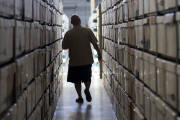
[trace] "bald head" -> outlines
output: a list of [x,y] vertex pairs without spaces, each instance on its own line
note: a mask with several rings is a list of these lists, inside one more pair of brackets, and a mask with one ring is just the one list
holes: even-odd
[[75,15],[74,14],[71,18],[71,24],[73,24],[73,26],[80,25],[81,24],[81,20],[79,16]]

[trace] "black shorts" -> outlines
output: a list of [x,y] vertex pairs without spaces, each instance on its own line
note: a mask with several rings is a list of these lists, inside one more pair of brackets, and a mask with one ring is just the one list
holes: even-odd
[[91,65],[76,66],[69,66],[68,73],[67,82],[71,82],[76,84],[80,84],[82,82],[91,81],[92,72],[91,70],[91,66],[93,65],[89,64]]

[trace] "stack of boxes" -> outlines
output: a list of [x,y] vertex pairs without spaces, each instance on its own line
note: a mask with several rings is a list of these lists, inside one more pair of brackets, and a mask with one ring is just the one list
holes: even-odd
[[62,68],[61,66],[62,62],[61,55],[62,49],[61,45],[62,39],[61,31],[62,23],[62,0],[2,0],[0,3],[0,107],[0,120],[48,120],[52,119],[55,108],[62,89]]
[[119,120],[145,120],[143,119],[152,120],[177,120],[180,112],[180,84],[179,80],[180,68],[179,62],[180,54],[179,50],[180,46],[180,33],[179,20],[180,16],[179,9],[179,1],[173,0],[103,0],[101,4],[102,16],[103,57],[103,77],[107,91],[110,95]]

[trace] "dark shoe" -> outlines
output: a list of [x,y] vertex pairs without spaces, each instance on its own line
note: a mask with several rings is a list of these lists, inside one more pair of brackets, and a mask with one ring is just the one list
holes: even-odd
[[86,96],[86,100],[89,102],[93,101],[92,100],[91,94],[90,94],[89,90],[84,90],[84,92]]
[[83,101],[84,103],[83,98],[80,98],[76,99],[76,102],[79,103],[83,103]]

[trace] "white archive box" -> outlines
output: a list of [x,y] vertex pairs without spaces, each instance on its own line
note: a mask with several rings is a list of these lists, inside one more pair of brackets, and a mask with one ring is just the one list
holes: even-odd
[[19,59],[16,61],[16,70],[17,68],[16,73],[16,96],[19,97],[19,96],[22,92],[24,88],[24,83],[23,85],[25,78],[25,62],[23,58]]
[[26,77],[29,83],[34,77],[34,53],[30,53],[31,54],[28,54],[26,59],[27,59],[26,69],[27,73],[26,71]]
[[149,77],[150,83],[150,88],[154,91],[156,91],[157,82],[156,77],[156,56],[150,55],[149,58],[150,69],[150,73],[148,74],[150,74],[149,76],[150,78]]
[[40,27],[39,23],[35,22],[31,24],[33,24],[34,30],[32,27],[32,41],[34,41],[33,44],[34,47],[32,48],[36,48],[40,47]]
[[156,97],[155,99],[156,107],[157,116],[157,120],[165,120],[166,112],[165,108],[165,104],[160,98]]
[[8,61],[13,58],[13,37],[14,31],[13,33],[14,29],[13,31],[15,23],[15,21],[14,20],[10,20],[2,19],[1,17],[0,22],[0,64],[1,64]]
[[135,31],[134,22],[128,22],[128,40],[129,38],[128,42],[129,44],[135,46]]
[[156,1],[157,7],[157,11],[159,12],[164,10],[164,8],[165,0],[158,0]]
[[134,112],[134,117],[135,115],[134,120],[145,120],[144,116],[143,115],[139,110],[137,107],[135,107]]
[[166,78],[166,74],[165,71],[166,73],[165,69],[166,65],[165,62],[167,62],[161,59],[156,59],[157,69],[157,93],[162,97],[165,99],[166,93],[166,81],[165,83]]
[[43,92],[42,87],[43,89],[42,82],[42,78],[43,77],[39,76],[35,78],[35,84],[36,90],[35,88],[36,92],[36,95],[35,93],[36,97],[35,96],[36,99],[36,103],[38,103],[38,101],[39,101],[41,96]]
[[45,32],[46,28],[45,30],[45,25],[39,25],[40,33],[40,46],[44,46],[46,42],[45,39],[46,35],[45,37]]
[[2,15],[8,17],[12,17],[14,14],[14,0],[1,0],[0,3],[0,15]]
[[177,8],[176,7],[176,0],[164,0],[165,2],[165,9]]
[[33,6],[33,20],[40,21],[40,0],[33,0],[33,4],[32,2]]
[[46,9],[46,14],[45,18],[46,16],[45,22],[47,23],[51,23],[51,15],[50,8],[51,10],[50,6],[47,6]]
[[[177,80],[179,81],[180,80],[180,65],[178,65],[177,68],[177,76],[178,76]],[[180,102],[180,92],[179,93],[178,91],[178,99],[178,103]],[[178,108],[179,112],[180,110],[180,104],[178,104]],[[180,82],[178,82],[178,85],[176,86],[178,86],[180,85]],[[180,89],[179,87],[177,88],[179,89],[177,90],[180,91]]]
[[145,111],[144,115],[147,120],[150,120],[151,116],[151,112],[150,114],[151,109],[149,108],[151,108],[151,104],[149,103],[151,103],[150,99],[150,95],[151,93],[149,89],[145,87],[144,88],[144,95],[143,93],[144,97],[144,111]]
[[28,102],[27,107],[27,116],[29,116],[34,108],[35,106],[35,97],[36,93],[35,88],[35,81],[33,82],[28,86],[27,91],[27,104]]
[[9,65],[0,69],[0,97],[1,95],[0,100],[0,113],[5,112],[3,111],[7,110],[8,107],[11,106],[14,99],[14,86],[15,82],[14,84],[15,70],[16,72],[15,64],[10,64],[12,65]]
[[129,64],[128,59],[128,48],[129,47],[125,46],[124,53],[124,62],[123,64],[127,69]]
[[133,72],[134,72],[135,66],[135,49],[131,48],[129,48],[128,51],[128,57],[129,67],[128,65],[129,68],[128,69],[132,71]]
[[157,0],[149,0],[150,5],[149,6],[149,12],[152,13],[157,12]]
[[135,101],[138,106],[139,110],[140,108],[141,113],[144,113],[145,109],[144,95],[144,86],[139,80],[135,79]]
[[158,33],[157,42],[157,49],[158,53],[165,54],[167,53],[166,48],[167,48],[166,45],[167,45],[166,40],[165,30],[164,17],[162,16],[158,16],[157,19],[157,35]]
[[156,102],[157,97],[151,92],[150,93],[150,114],[149,112],[150,116],[150,120],[160,120],[158,119],[157,118],[157,113],[158,115],[157,111]]
[[22,54],[25,50],[25,22],[17,21],[16,20],[15,33],[15,55],[18,56]]
[[144,0],[144,14],[148,14],[150,11],[150,0]]
[[133,1],[129,1],[129,6],[128,4],[129,8],[129,18],[132,19],[133,19],[135,15],[134,14],[134,2]]
[[144,74],[143,76],[144,70],[144,65],[143,56],[143,52],[136,50],[135,51],[135,58],[136,56],[135,63],[135,72],[136,76],[142,80],[144,80],[143,77],[144,79]]
[[147,18],[143,19],[143,23],[144,33],[144,48],[148,50],[150,49],[150,27],[149,20],[150,19]]
[[121,2],[119,7],[120,15],[120,20],[119,18],[120,21],[118,22],[123,22],[123,16],[124,18],[123,13],[123,4]]
[[15,16],[16,18],[20,18],[20,20],[23,16],[23,0],[15,0]]
[[[177,33],[176,33],[178,36],[178,40],[176,41],[180,41],[180,12],[177,12],[176,14],[176,18],[177,26],[176,24],[177,28]],[[180,42],[178,42],[178,52],[177,50],[178,54],[178,58],[180,58]],[[180,1],[180,0],[179,0],[179,1]]]
[[21,95],[17,101],[17,113],[16,120],[22,120],[26,119],[26,103],[27,91],[24,91],[23,95],[22,93],[22,97]]
[[177,103],[178,103],[177,99],[178,99],[177,95],[178,93],[177,88],[178,90],[177,85],[178,81],[177,80],[176,72],[177,68],[176,63],[168,62],[166,62],[166,98],[167,102],[173,106],[175,108],[177,108]]
[[144,40],[144,35],[143,24],[143,20],[138,20],[136,21],[135,22],[135,32],[136,40],[135,38],[136,44],[136,46],[139,48],[143,48],[144,46],[143,42]]
[[144,79],[143,79],[146,85],[150,87],[150,64],[149,61],[150,63],[149,59],[150,55],[146,53],[143,53],[144,67]]
[[139,14],[140,16],[144,15],[144,0],[139,0]]
[[150,22],[149,20],[150,24],[150,50],[156,52],[157,50],[157,30],[156,17],[151,17],[149,18]]
[[34,17],[32,16],[33,14],[33,4],[32,0],[24,0],[24,15],[25,19],[30,20]]
[[127,10],[129,10],[128,6],[129,8],[128,4],[128,0],[124,0],[123,6],[124,18],[125,21],[128,21],[129,15],[129,11]]
[[175,14],[173,13],[171,14],[166,14],[164,17],[164,23],[166,27],[165,28],[165,33],[167,45],[167,54],[165,55],[169,55],[168,56],[176,58],[177,54],[177,42],[176,33],[177,35],[176,31],[175,16]]
[[40,1],[40,22],[43,23],[45,22],[46,16],[46,8],[47,6],[45,2],[44,1]]
[[31,50],[31,39],[32,41],[31,36],[31,23],[27,22],[25,22],[25,52],[27,52]]
[[153,91],[156,91],[156,63],[155,65],[156,61],[156,57],[152,55],[145,53],[143,54],[144,62],[144,81],[148,87],[149,86]]
[[166,113],[165,120],[177,120],[178,113],[176,112],[166,105],[165,106]]
[[139,0],[133,0],[134,4],[134,13],[135,17],[138,17],[139,15]]

